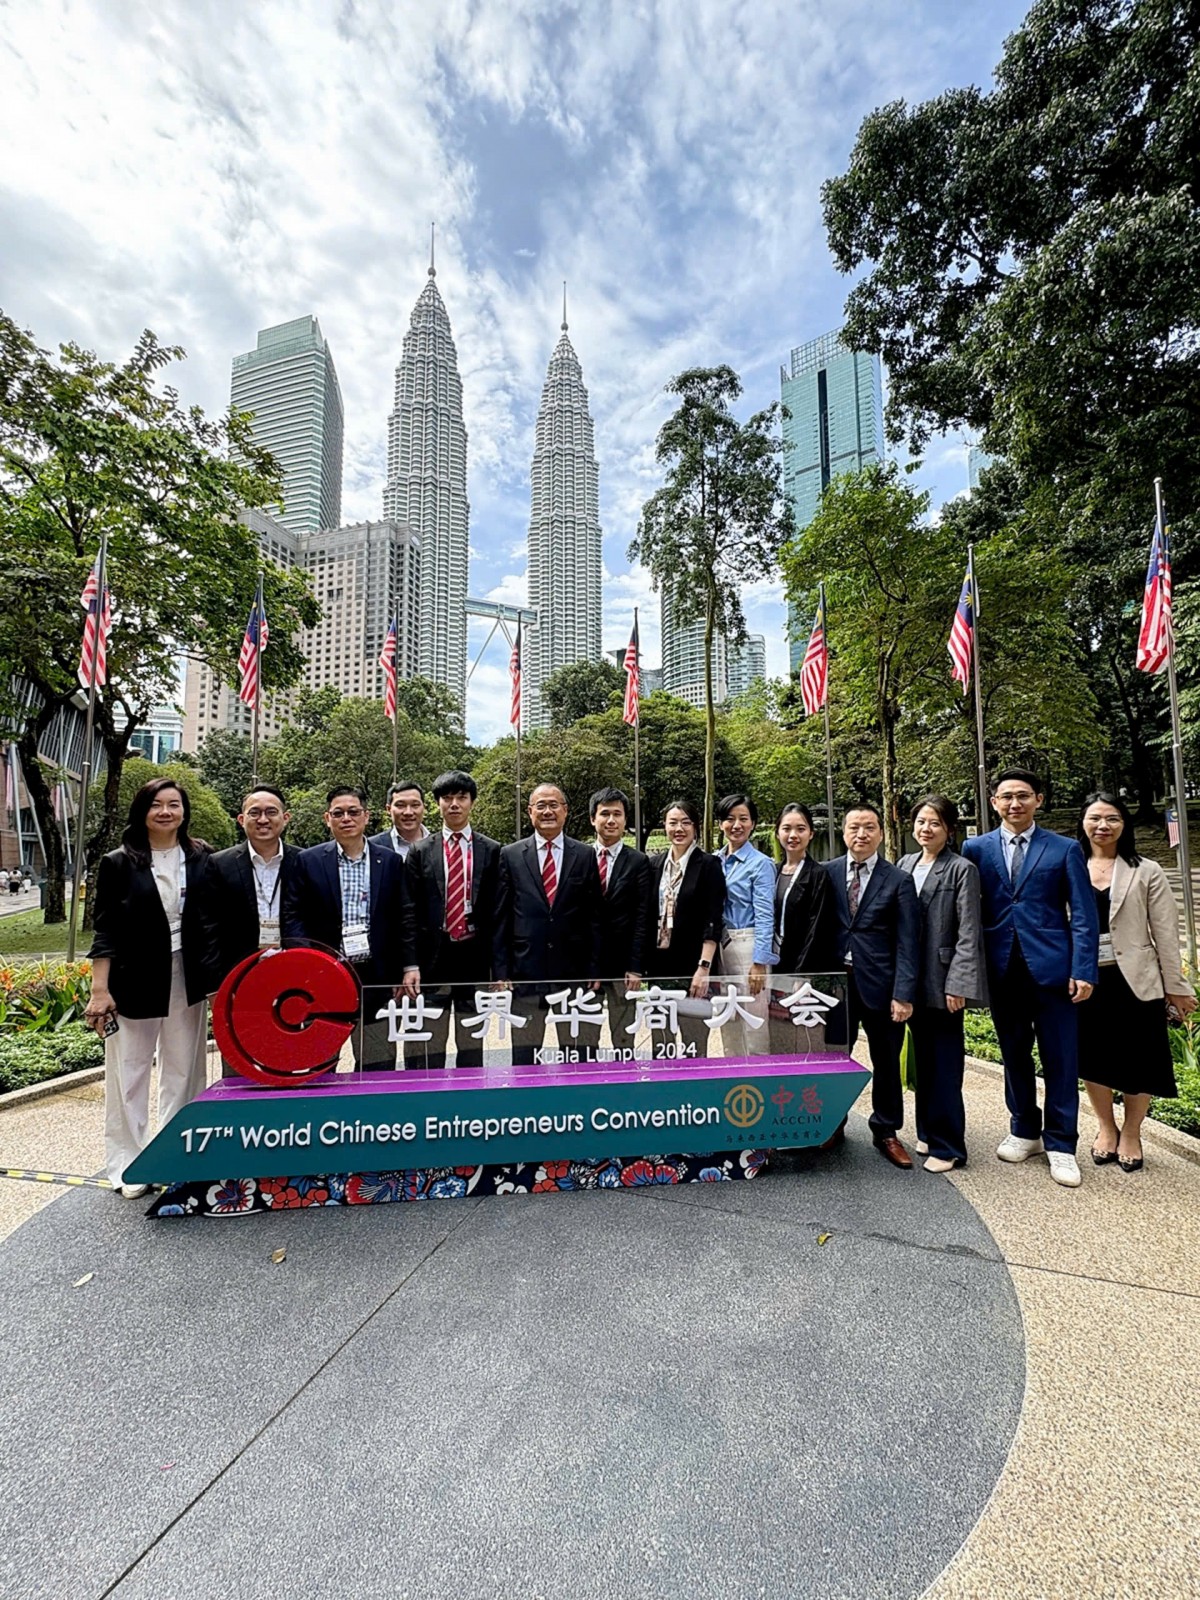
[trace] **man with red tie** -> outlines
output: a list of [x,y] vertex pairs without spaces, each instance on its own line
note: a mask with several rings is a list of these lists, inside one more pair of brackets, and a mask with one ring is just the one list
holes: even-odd
[[438,776],[431,791],[443,819],[443,827],[410,845],[405,865],[416,918],[416,943],[421,991],[430,1007],[441,1011],[439,1018],[425,1017],[430,1040],[405,1044],[405,1066],[444,1067],[452,1013],[455,1026],[456,1066],[475,1067],[483,1065],[483,1044],[463,1027],[463,1018],[475,1014],[475,990],[490,983],[501,845],[472,828],[470,816],[478,792],[474,778],[458,769]]
[[[547,995],[561,990],[595,986],[599,971],[603,900],[595,851],[563,833],[569,809],[565,793],[554,784],[541,784],[532,791],[527,809],[535,834],[500,850],[499,881],[493,943],[493,976],[515,988],[513,1013],[529,1017],[523,1029],[514,1033],[513,1064],[532,1064],[542,1041],[548,1008]],[[595,1039],[594,1026],[587,1023],[578,1039],[559,1041],[579,1048],[581,1059]]]
[[600,971],[613,1050],[633,1049],[635,1036],[628,1031],[636,1014],[636,1003],[624,997],[639,987],[650,940],[657,932],[651,866],[647,856],[623,840],[629,824],[630,801],[620,788],[606,787],[593,794],[588,805],[595,836],[595,849],[603,899]]

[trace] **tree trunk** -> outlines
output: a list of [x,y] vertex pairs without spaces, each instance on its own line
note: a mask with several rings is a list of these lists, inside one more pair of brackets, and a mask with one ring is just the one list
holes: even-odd
[[898,797],[896,783],[896,728],[898,717],[895,701],[890,692],[890,651],[883,651],[880,655],[877,671],[877,705],[883,744],[881,808],[883,812],[883,853],[890,862],[898,859],[898,848],[900,840]]
[[1112,678],[1118,692],[1118,698],[1126,724],[1130,746],[1133,784],[1138,802],[1134,821],[1149,827],[1158,821],[1158,813],[1155,806],[1155,792],[1162,775],[1161,764],[1147,745],[1143,737],[1144,718],[1139,715],[1132,702],[1127,682],[1116,653],[1109,651],[1109,661]]
[[705,790],[703,819],[704,829],[702,848],[708,850],[712,846],[714,817],[715,757],[715,717],[713,687],[713,666],[712,657],[714,634],[714,597],[710,587],[707,595],[705,618],[705,702],[706,718],[705,741]]
[[111,713],[98,698],[96,725],[105,752],[106,766],[101,813],[95,830],[86,840],[86,857],[87,887],[82,926],[90,931],[94,922],[95,889],[99,863],[104,854],[116,846],[123,820],[119,815],[121,778],[131,736],[137,725],[132,719],[120,733],[116,730]]
[[41,836],[45,858],[45,924],[57,924],[66,921],[65,892],[65,853],[62,834],[54,808],[52,787],[47,781],[39,753],[41,741],[62,705],[62,700],[45,698],[35,718],[25,724],[17,743],[25,786],[31,802]]

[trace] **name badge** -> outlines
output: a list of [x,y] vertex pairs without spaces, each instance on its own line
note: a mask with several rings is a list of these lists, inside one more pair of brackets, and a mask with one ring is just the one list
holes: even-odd
[[259,948],[277,948],[280,944],[280,918],[260,918],[259,937]]
[[1116,965],[1116,957],[1111,934],[1100,934],[1099,939],[1098,964],[1101,966]]
[[352,924],[343,928],[342,953],[347,960],[360,960],[370,956],[370,948],[366,924]]

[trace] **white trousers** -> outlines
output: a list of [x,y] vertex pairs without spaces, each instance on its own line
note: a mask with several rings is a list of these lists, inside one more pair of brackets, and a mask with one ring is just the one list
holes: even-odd
[[729,931],[728,941],[720,946],[720,982],[716,986],[723,994],[728,982],[733,982],[739,990],[739,1004],[742,1010],[762,1019],[762,1025],[756,1028],[739,1014],[721,1027],[724,1054],[728,1057],[747,1055],[766,1055],[771,1053],[770,1030],[767,1024],[769,996],[766,986],[756,997],[749,994],[748,974],[753,961],[755,937],[753,929]]
[[124,1170],[148,1142],[150,1089],[153,1064],[157,1050],[159,1070],[159,1124],[161,1128],[206,1087],[206,1001],[188,1005],[181,953],[173,955],[169,1014],[165,1018],[131,1019],[119,1014],[119,1030],[105,1041],[105,1121],[106,1175],[115,1186],[121,1183]]

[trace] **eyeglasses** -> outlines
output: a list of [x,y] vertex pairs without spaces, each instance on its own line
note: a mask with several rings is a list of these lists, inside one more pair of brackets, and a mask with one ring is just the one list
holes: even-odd
[[1011,801],[1024,802],[1033,800],[1037,797],[1031,792],[1026,790],[1014,792],[998,792],[994,798],[999,802]]
[[342,820],[351,820],[359,818],[365,814],[362,808],[346,808],[344,809],[332,810],[329,814],[330,819],[335,821]]
[[262,820],[273,821],[279,819],[283,814],[279,808],[272,809],[253,809],[245,813],[246,819],[250,821],[258,821]]

